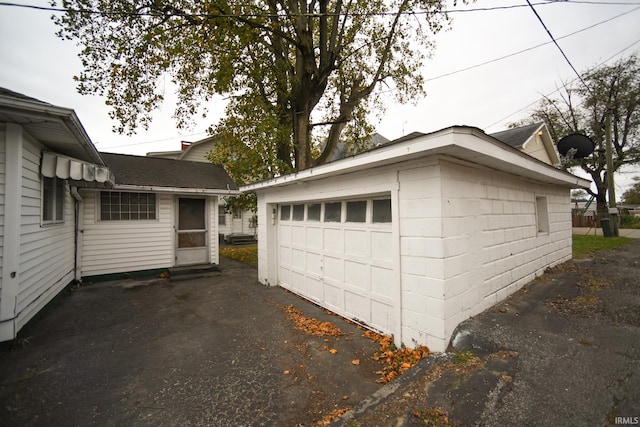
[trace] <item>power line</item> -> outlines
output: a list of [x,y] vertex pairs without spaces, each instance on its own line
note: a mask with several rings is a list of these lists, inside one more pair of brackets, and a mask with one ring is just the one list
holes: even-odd
[[[546,45],[553,43],[553,41],[550,41],[527,48],[496,58],[477,64],[453,71],[430,78],[424,80],[426,82],[433,81],[441,78],[446,77],[467,71],[505,59],[522,54]],[[611,21],[625,15],[636,11],[640,9],[640,6],[631,10],[622,13],[605,20],[592,25],[557,38],[556,40],[561,40],[572,36]]]
[[[286,17],[325,17],[348,16],[358,17],[377,16],[396,16],[398,12],[379,12],[359,13],[355,12],[339,13],[305,13],[281,15],[261,12],[233,14],[217,13],[185,13],[174,11],[169,12],[159,11],[157,13],[145,12],[102,11],[90,9],[79,8],[79,9],[60,7],[32,5],[7,2],[0,2],[0,6],[15,7],[52,12],[65,13],[69,12],[96,15],[109,16],[168,17],[172,16],[196,18],[263,18]],[[527,5],[521,4],[514,5],[497,6],[482,8],[456,9],[437,11],[411,11],[399,12],[402,15],[406,15],[413,16],[458,13],[505,10],[527,7]],[[640,2],[613,2],[567,1],[548,0],[533,4],[537,6],[561,3],[600,5],[640,5]]]
[[139,142],[123,144],[113,146],[105,147],[100,147],[106,149],[119,148],[133,146],[142,145],[160,142],[169,141],[180,138],[184,138],[199,135],[204,135],[209,134],[206,132],[199,132],[185,135],[180,135],[173,137],[166,138],[148,141]]
[[573,65],[565,53],[551,33],[542,19],[533,6],[529,0],[526,0],[531,9],[534,13],[539,21],[550,37],[553,42],[559,50],[566,61],[574,72],[578,77],[588,91],[591,92],[591,90]]
[[[527,109],[535,105],[545,98],[549,97],[561,89],[557,88],[533,102],[515,111],[495,122],[482,128],[487,129],[500,123],[506,120],[510,117]],[[614,58],[635,45],[640,43],[640,38],[629,45],[597,64],[590,69],[594,69],[600,66],[605,64]],[[578,79],[577,77],[569,81],[566,83],[570,84],[576,81]]]

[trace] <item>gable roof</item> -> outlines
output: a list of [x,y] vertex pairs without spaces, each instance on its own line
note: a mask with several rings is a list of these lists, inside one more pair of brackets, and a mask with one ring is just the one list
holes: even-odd
[[540,122],[529,125],[502,131],[496,133],[488,134],[491,136],[515,148],[520,148],[545,124]]
[[[165,158],[170,159],[183,160],[190,152],[190,151],[194,150],[200,146],[209,144],[213,145],[217,142],[219,137],[215,136],[210,136],[200,140],[193,142],[189,142],[185,149],[179,150],[171,151],[149,152],[145,155],[148,157]],[[204,157],[200,162],[208,162]]]
[[104,166],[103,161],[77,116],[74,110],[58,106],[0,87],[0,122],[14,123],[19,125],[48,148],[57,153],[80,160]]
[[[490,134],[490,136],[499,140],[509,145],[535,157],[540,157],[532,152],[527,146],[539,136],[549,161],[551,165],[558,166],[562,163],[558,152],[548,128],[544,122],[539,122],[533,124]],[[541,160],[548,161],[543,159]]]
[[238,193],[236,185],[221,165],[216,165],[209,163],[139,156],[109,153],[101,153],[107,165],[115,176],[115,187],[125,187],[129,186],[142,187],[153,187],[157,189],[210,190],[232,194]]

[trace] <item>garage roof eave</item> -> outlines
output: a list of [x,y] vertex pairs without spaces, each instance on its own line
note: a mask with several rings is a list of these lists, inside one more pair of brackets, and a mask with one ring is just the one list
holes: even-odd
[[587,188],[591,185],[589,181],[553,167],[536,159],[489,136],[478,128],[465,126],[454,126],[436,132],[393,144],[388,145],[338,161],[241,187],[241,192],[259,192],[269,188],[285,186],[306,181],[310,181],[402,162],[407,160],[440,155],[458,159],[489,167],[493,169],[518,175],[532,180],[575,188]]
[[111,189],[111,190],[116,191],[150,192],[160,193],[183,194],[215,196],[232,196],[241,194],[240,190],[226,189],[196,188],[171,187],[167,187],[151,185],[142,185],[120,184],[115,183]]

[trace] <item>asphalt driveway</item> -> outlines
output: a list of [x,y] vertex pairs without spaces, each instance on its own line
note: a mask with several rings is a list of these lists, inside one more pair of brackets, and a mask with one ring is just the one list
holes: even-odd
[[[21,332],[20,339],[0,353],[0,425],[5,426],[125,426],[170,426],[313,425],[335,410],[353,406],[380,388],[375,371],[381,368],[370,358],[379,346],[362,336],[362,330],[278,287],[266,288],[257,282],[255,269],[224,259],[219,275],[184,281],[160,279],[142,281],[128,280],[85,285],[62,296]],[[283,309],[290,304],[303,311],[305,316],[331,321],[345,333],[342,337],[309,336],[296,328]],[[362,361],[359,365],[351,363],[355,359]]]

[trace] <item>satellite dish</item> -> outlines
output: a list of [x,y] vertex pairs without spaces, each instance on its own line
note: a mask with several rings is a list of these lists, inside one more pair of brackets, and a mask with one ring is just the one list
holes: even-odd
[[572,149],[576,150],[572,158],[583,158],[592,154],[596,146],[590,138],[582,134],[571,134],[564,137],[558,142],[557,149],[562,156],[567,156],[567,153]]

